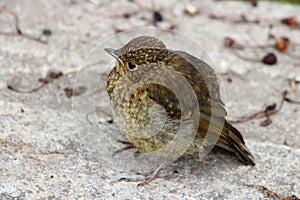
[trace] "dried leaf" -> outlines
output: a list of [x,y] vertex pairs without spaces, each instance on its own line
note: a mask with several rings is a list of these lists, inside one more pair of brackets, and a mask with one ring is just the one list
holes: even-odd
[[77,87],[79,88],[72,88],[68,87],[64,88],[65,95],[69,98],[73,96],[78,96],[86,91],[87,88],[82,86]]
[[290,46],[290,40],[286,37],[280,37],[280,38],[276,40],[275,48],[279,51],[283,52],[284,51]]
[[199,9],[195,6],[191,4],[187,4],[189,5],[186,5],[185,9],[185,13],[191,16],[193,16],[199,13]]
[[296,17],[286,17],[288,18],[283,18],[281,21],[281,23],[291,26],[294,26],[298,24],[298,21]]

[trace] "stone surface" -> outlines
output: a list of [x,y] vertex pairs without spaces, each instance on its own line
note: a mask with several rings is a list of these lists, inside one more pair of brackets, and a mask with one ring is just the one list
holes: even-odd
[[[256,188],[249,187],[245,184],[256,184],[263,185],[283,195],[295,194],[300,196],[300,156],[299,105],[285,103],[281,111],[271,117],[273,123],[266,127],[259,126],[261,119],[235,125],[243,134],[250,151],[255,155],[256,167],[244,166],[238,162],[235,157],[225,152],[216,150],[203,159],[191,158],[183,158],[167,167],[166,171],[176,169],[180,172],[168,178],[155,180],[148,185],[137,188],[136,183],[118,182],[119,177],[134,176],[134,173],[119,170],[104,161],[111,158],[111,152],[117,150],[104,137],[116,134],[114,125],[107,123],[110,118],[110,108],[105,88],[105,75],[112,65],[106,66],[113,60],[108,56],[102,56],[102,51],[98,49],[89,57],[90,52],[102,42],[112,37],[116,30],[129,30],[150,25],[151,7],[150,1],[138,1],[139,4],[128,1],[103,1],[97,6],[87,0],[23,1],[1,0],[0,6],[5,5],[18,14],[22,32],[39,37],[43,29],[50,29],[52,33],[49,37],[42,35],[42,39],[49,41],[47,45],[21,37],[0,35],[0,199],[233,199],[264,199],[264,195]],[[273,66],[241,60],[224,47],[223,41],[226,36],[232,37],[246,44],[266,44],[269,24],[274,24],[273,34],[288,36],[291,40],[299,43],[299,29],[291,29],[279,23],[279,19],[289,16],[295,16],[300,19],[300,7],[261,1],[256,9],[249,4],[237,1],[204,1],[192,2],[200,11],[199,15],[191,16],[184,14],[184,8],[190,1],[155,1],[161,5],[161,12],[165,20],[157,25],[166,28],[176,24],[175,30],[194,40],[203,47],[220,72],[228,71],[232,82],[227,81],[228,76],[221,76],[225,91],[225,101],[230,119],[259,110],[266,105],[280,102],[282,90],[289,90],[289,98],[300,100],[300,88],[298,84],[296,91],[291,91],[287,79],[300,75],[299,60],[276,52],[279,62]],[[20,94],[7,89],[7,83],[24,90],[39,86],[38,78],[45,75],[49,69],[67,70],[101,58],[102,62],[77,75],[73,74],[59,78],[36,92],[28,94]],[[235,23],[230,20],[214,20],[207,17],[211,13],[237,18],[243,13],[251,19],[260,18],[261,24]],[[0,11],[0,31],[4,32],[14,31],[14,17],[6,13]],[[72,87],[77,86],[86,86],[88,91],[77,97],[67,98],[64,93],[64,87]],[[94,110],[102,123],[96,126]],[[82,133],[87,130],[86,135],[99,138],[82,138]],[[259,56],[250,52],[244,52],[248,56]],[[93,123],[89,128],[86,115]],[[113,45],[119,46],[118,40]],[[266,53],[263,49],[259,55]],[[104,143],[97,146],[99,141]],[[129,14],[129,18],[122,17]]]

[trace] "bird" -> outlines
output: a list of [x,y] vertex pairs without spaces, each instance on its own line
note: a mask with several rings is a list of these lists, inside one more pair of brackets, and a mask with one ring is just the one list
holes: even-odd
[[[253,156],[247,148],[244,140],[240,132],[226,120],[227,111],[220,95],[220,87],[217,76],[213,68],[209,66],[206,62],[182,50],[174,50],[167,48],[165,44],[160,40],[151,36],[140,36],[130,40],[129,42],[119,49],[106,48],[104,50],[116,59],[116,64],[109,73],[106,87],[114,115],[114,121],[121,133],[128,141],[126,149],[133,147],[137,148],[139,152],[160,152],[166,158],[171,155],[178,154],[178,156],[200,152],[204,152],[206,147],[217,146],[227,150],[235,154],[244,165],[255,165]],[[142,180],[147,183],[155,178],[160,177],[159,172],[161,167],[151,176]],[[175,141],[173,145],[168,145],[173,141]],[[167,151],[165,147],[170,148]]]

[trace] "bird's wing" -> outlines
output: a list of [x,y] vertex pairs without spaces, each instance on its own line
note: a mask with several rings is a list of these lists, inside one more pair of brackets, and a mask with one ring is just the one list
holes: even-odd
[[[151,103],[153,104],[157,104],[163,107],[166,113],[168,118],[177,120],[184,120],[189,119],[191,115],[191,111],[194,110],[195,104],[198,102],[193,103],[189,101],[190,99],[191,98],[186,98],[180,101],[174,92],[170,89],[160,84],[156,84],[152,83],[153,84],[145,84],[142,89],[138,89],[134,92],[139,96],[144,96],[144,94],[148,94],[146,95],[151,99]],[[184,94],[181,95],[184,96]]]
[[[213,68],[211,68],[208,64],[201,60],[185,52],[181,51],[175,51],[173,52],[176,56],[170,61],[169,65],[178,66],[176,70],[181,72],[186,78],[189,82],[197,95],[201,111],[210,115],[217,117],[223,117],[227,115],[224,105],[220,97],[220,89],[218,80]],[[180,65],[177,64],[180,63]]]

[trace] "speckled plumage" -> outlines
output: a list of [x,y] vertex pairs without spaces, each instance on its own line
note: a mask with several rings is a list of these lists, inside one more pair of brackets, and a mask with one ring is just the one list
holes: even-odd
[[[213,69],[203,61],[183,51],[174,51],[166,48],[165,44],[153,37],[143,36],[134,39],[118,50],[114,51],[113,56],[117,58],[117,63],[108,76],[107,85],[107,89],[110,99],[112,107],[115,113],[115,121],[121,132],[129,141],[141,151],[155,151],[163,147],[171,141],[176,135],[180,122],[187,122],[184,126],[187,133],[192,131],[194,127],[198,127],[193,142],[187,149],[186,153],[192,153],[201,150],[215,140],[217,145],[236,154],[244,164],[254,164],[252,156],[245,146],[244,140],[238,130],[225,121],[225,117],[227,114],[219,95],[219,85],[217,78]],[[181,144],[190,139],[190,135],[187,134],[186,138],[182,136]],[[203,141],[204,136],[208,139]]]

